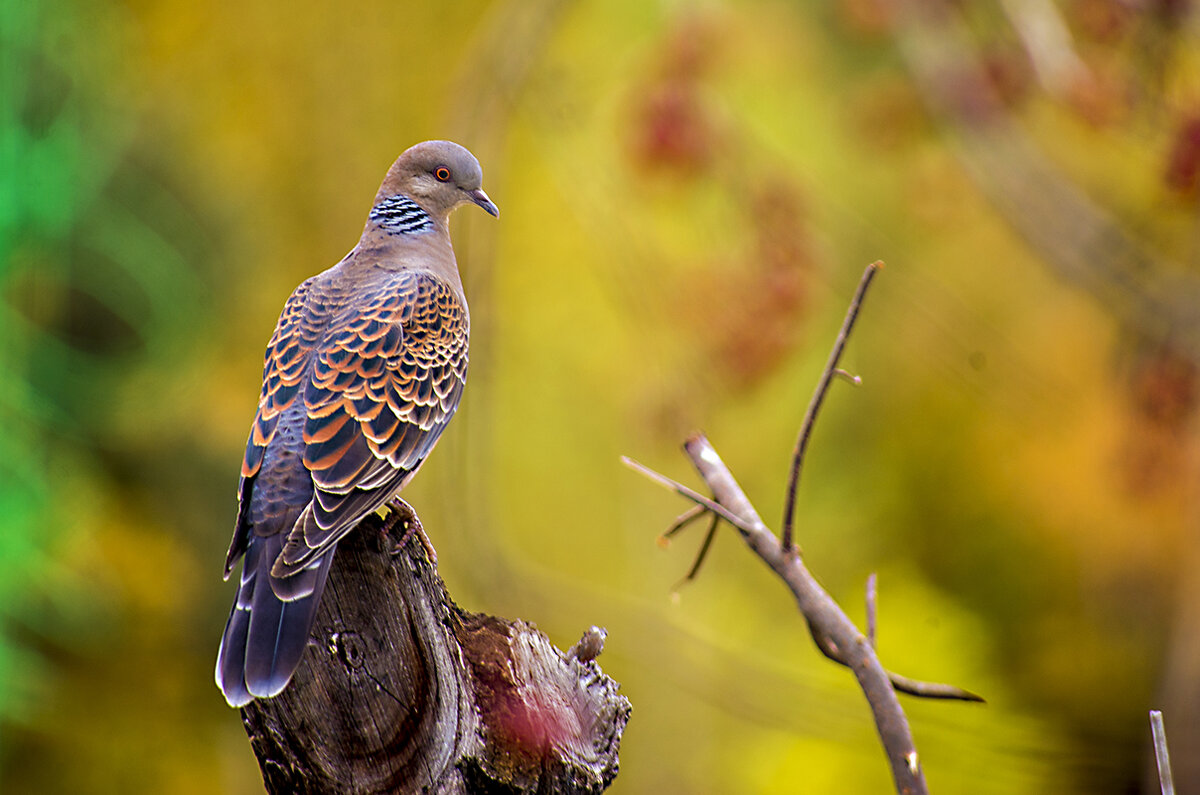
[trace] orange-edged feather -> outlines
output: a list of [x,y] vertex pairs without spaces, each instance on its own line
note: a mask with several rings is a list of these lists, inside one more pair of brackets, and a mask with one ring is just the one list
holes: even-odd
[[331,547],[364,516],[382,506],[421,465],[457,407],[467,373],[468,314],[450,286],[426,272],[406,271],[394,274],[358,303],[358,311],[331,325],[322,342],[311,352],[309,368],[301,386],[305,411],[303,430],[304,464],[311,474],[316,492],[312,507],[299,518],[271,572],[274,577],[288,576]]

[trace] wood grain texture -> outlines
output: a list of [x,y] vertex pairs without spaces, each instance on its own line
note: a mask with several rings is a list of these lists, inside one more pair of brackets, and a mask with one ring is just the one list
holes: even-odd
[[558,650],[531,624],[464,612],[454,604],[421,545],[414,539],[393,555],[397,535],[384,533],[378,516],[371,515],[341,542],[304,658],[291,683],[278,697],[253,701],[241,713],[269,793],[600,793],[616,778],[620,738],[632,707],[593,659],[583,662]]

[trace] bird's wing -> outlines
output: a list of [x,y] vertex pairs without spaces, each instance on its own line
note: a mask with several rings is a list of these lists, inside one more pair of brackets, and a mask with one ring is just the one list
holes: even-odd
[[312,349],[320,342],[321,328],[317,320],[323,313],[325,301],[312,291],[313,279],[308,279],[296,288],[285,304],[265,352],[262,386],[257,412],[253,422],[244,455],[238,489],[239,509],[233,537],[227,556],[225,571],[226,579],[249,544],[251,492],[268,447],[275,435],[280,417],[294,402],[300,390]]
[[382,506],[420,465],[437,440],[458,405],[466,378],[468,345],[467,310],[448,283],[420,271],[404,271],[355,303],[355,307],[336,322],[313,355],[312,369],[302,385],[306,416],[303,432],[304,464],[312,474],[315,493],[311,504],[296,523],[272,572],[277,578],[296,571],[334,544],[365,515]]

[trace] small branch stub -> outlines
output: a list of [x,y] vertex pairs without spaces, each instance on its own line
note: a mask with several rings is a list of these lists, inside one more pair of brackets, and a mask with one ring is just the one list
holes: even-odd
[[1175,795],[1175,790],[1168,749],[1164,722],[1162,712],[1158,710],[1150,710],[1150,718],[1153,741],[1161,788],[1163,795]]

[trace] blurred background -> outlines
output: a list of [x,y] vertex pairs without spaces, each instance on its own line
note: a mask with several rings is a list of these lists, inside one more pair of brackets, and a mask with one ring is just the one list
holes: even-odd
[[261,779],[240,723],[212,683],[212,664],[233,591],[219,576],[234,517],[238,465],[259,389],[263,349],[289,290],[354,246],[382,174],[400,150],[429,137],[457,139],[478,155],[502,219],[464,209],[453,230],[473,313],[472,371],[462,410],[406,497],[424,518],[450,590],[464,608],[533,621],[564,649],[594,622],[610,630],[602,664],[634,704],[614,793],[880,793],[892,786],[865,703],[851,676],[817,654],[788,595],[725,527],[697,581],[680,585],[703,535],[699,526],[661,550],[654,540],[685,505],[618,464],[623,453],[694,485],[680,442],[704,428],[768,522],[778,529],[788,459],[806,403],[864,265],[885,260],[843,362],[864,384],[836,383],[816,430],[800,489],[798,538],[810,567],[857,621],[867,574],[879,573],[880,654],[893,670],[982,692],[987,706],[903,700],[935,793],[1149,793],[1148,708],[1163,708],[1181,791],[1200,791],[1200,451],[1196,430],[1200,349],[1200,23],[1187,0],[763,1],[517,0],[300,5],[266,1],[37,0],[0,3],[0,792],[261,793]]

